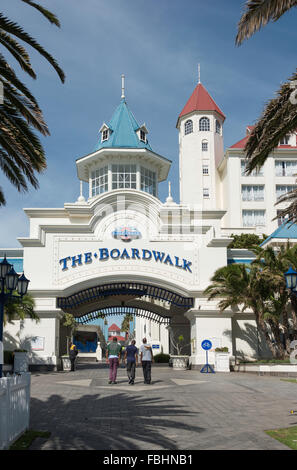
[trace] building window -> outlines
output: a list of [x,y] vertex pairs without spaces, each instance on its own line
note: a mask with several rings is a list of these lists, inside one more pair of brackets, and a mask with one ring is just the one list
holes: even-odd
[[152,196],[156,196],[156,173],[146,168],[142,167],[141,168],[141,190],[148,193],[154,195]]
[[220,135],[221,135],[221,125],[219,121],[217,119],[216,122],[216,133]]
[[242,191],[241,189],[242,196],[242,200],[245,201],[263,201],[264,199],[264,185],[242,185]]
[[104,129],[102,133],[102,142],[106,140],[108,140],[109,135],[109,131],[108,129]]
[[296,189],[297,187],[296,185],[276,185],[276,198],[278,199],[282,197],[284,195]]
[[264,171],[262,166],[260,169],[256,169],[252,170],[251,174],[249,175],[245,174],[247,163],[245,160],[241,160],[241,176],[264,176]]
[[202,117],[199,121],[199,130],[202,131],[210,131],[210,120],[206,117]]
[[208,151],[208,141],[204,140],[203,142],[202,140],[202,151]]
[[294,176],[297,172],[297,162],[295,161],[275,161],[275,176]]
[[289,141],[290,137],[291,136],[287,135],[285,136],[280,140],[279,144],[282,145],[289,145]]
[[243,210],[242,213],[243,226],[245,227],[260,226],[265,226],[265,210]]
[[282,211],[281,210],[277,210],[277,216],[278,226],[282,225],[282,224],[287,220],[288,216],[282,216],[281,213]]
[[189,134],[193,132],[193,124],[192,120],[187,120],[185,124],[185,135]]
[[202,169],[203,175],[209,175],[209,166],[207,165],[203,165]]
[[210,194],[209,192],[209,188],[203,188],[203,198],[209,198]]
[[136,189],[136,164],[112,164],[112,189]]
[[146,135],[145,133],[141,128],[140,133],[140,140],[144,142],[146,142]]
[[106,166],[104,167],[99,169],[91,172],[91,191],[92,197],[103,193],[107,191],[108,191],[108,167]]

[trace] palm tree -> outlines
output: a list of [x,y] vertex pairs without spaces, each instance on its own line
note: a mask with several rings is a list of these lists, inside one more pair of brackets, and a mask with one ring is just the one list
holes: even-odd
[[208,296],[208,300],[219,299],[218,306],[221,311],[231,308],[232,310],[244,312],[246,309],[250,309],[254,314],[258,330],[261,331],[274,358],[283,357],[284,352],[279,341],[278,335],[274,335],[274,342],[271,336],[270,330],[271,326],[275,327],[275,323],[278,319],[275,307],[271,302],[273,298],[273,288],[267,276],[263,276],[262,271],[255,265],[233,264],[220,268],[216,271],[211,279],[211,283],[203,293]]
[[127,332],[126,333],[130,331],[130,322],[133,321],[133,315],[131,314],[126,314],[123,319],[121,326],[121,331]]
[[17,300],[13,298],[5,305],[4,310],[4,325],[12,322],[15,320],[23,320],[26,318],[34,319],[37,323],[39,321],[39,317],[34,310],[35,303],[33,297],[29,294],[27,294],[23,297],[22,302],[18,302]]
[[[249,175],[253,169],[259,168],[263,165],[271,151],[278,146],[280,140],[288,134],[296,131],[297,125],[297,110],[295,93],[292,88],[297,88],[297,73],[295,72],[278,90],[276,98],[269,101],[251,133],[250,137],[245,147],[246,155],[248,162],[246,171]],[[238,32],[236,38],[236,44],[241,45],[244,40],[249,38],[257,31],[271,21],[277,21],[284,13],[297,6],[297,0],[248,0],[245,5],[245,10],[238,24]],[[296,220],[297,212],[297,191],[291,195],[291,207],[283,211],[283,215],[287,215],[291,216],[291,220]]]
[[[32,129],[34,128],[44,136],[50,134],[37,101],[26,86],[19,80],[14,70],[9,64],[4,55],[0,51],[0,81],[3,85],[4,97],[3,101],[0,105],[0,167],[5,175],[18,191],[28,191],[28,183],[37,189],[38,183],[35,173],[41,173],[46,167],[46,162],[44,150],[39,139]],[[18,24],[10,20],[0,12],[0,45],[9,52],[18,63],[23,71],[35,80],[37,75],[31,64],[29,54],[22,43],[31,47],[44,57],[56,71],[62,82],[66,79],[64,73],[53,57],[30,35]],[[59,27],[60,23],[54,14],[38,4],[30,0],[20,0],[39,11],[49,22]],[[5,204],[5,197],[0,187],[0,205]]]

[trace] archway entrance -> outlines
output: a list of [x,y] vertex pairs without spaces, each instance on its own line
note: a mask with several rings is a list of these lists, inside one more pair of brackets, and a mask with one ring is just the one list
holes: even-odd
[[142,319],[135,329],[135,339],[139,343],[143,336],[147,336],[148,332],[145,328],[147,324],[155,323],[159,325],[159,338],[152,338],[161,345],[159,348],[161,353],[164,334],[162,339],[161,329],[167,328],[168,344],[167,349],[169,353],[176,354],[172,339],[183,336],[185,348],[183,354],[190,354],[190,324],[188,319],[184,315],[187,310],[193,307],[193,298],[185,296],[177,292],[155,285],[147,283],[129,282],[114,282],[99,285],[81,290],[64,297],[57,298],[57,307],[67,313],[71,313],[74,317],[78,325],[85,325],[93,322],[98,319],[110,316],[131,314],[137,319]]

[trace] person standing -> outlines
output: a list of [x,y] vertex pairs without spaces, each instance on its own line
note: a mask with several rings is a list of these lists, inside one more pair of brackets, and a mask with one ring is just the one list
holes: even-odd
[[121,345],[117,342],[117,338],[113,336],[113,341],[108,344],[106,352],[106,358],[107,362],[109,365],[109,384],[116,384],[117,371],[121,355]]
[[151,365],[154,361],[153,360],[153,355],[151,346],[147,344],[147,339],[143,337],[143,343],[140,348],[140,358],[142,365],[143,370],[144,382],[146,384],[150,384],[151,382]]
[[133,385],[135,380],[135,373],[136,365],[138,361],[138,350],[136,346],[135,345],[136,341],[132,339],[131,344],[132,345],[127,346],[125,353],[125,358],[124,358],[127,364],[127,373],[129,381],[129,384]]
[[78,352],[76,346],[76,345],[71,342],[70,341],[69,353],[69,357],[71,364],[71,371],[75,371],[75,363]]

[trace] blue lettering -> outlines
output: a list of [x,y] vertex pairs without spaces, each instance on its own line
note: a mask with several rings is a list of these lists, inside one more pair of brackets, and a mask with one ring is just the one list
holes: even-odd
[[78,263],[78,265],[82,265],[82,256],[80,253],[77,257],[75,256],[71,257],[72,261],[72,267],[76,267],[76,263]]
[[100,260],[104,259],[108,259],[109,257],[108,249],[106,248],[102,248],[100,249],[99,250],[100,256]]
[[153,254],[156,262],[160,260],[160,262],[162,262],[164,258],[165,254],[164,252],[161,253],[157,251],[157,252],[153,250]]
[[126,249],[124,249],[121,255],[121,259],[128,258],[126,259],[130,259],[130,257]]
[[191,264],[192,266],[192,262],[188,261],[187,261],[183,259],[183,268],[184,270],[188,270],[191,274],[192,272],[190,268]]
[[179,257],[176,257],[175,255],[175,259],[176,261],[175,266],[179,268],[183,268],[183,266],[179,264]]
[[169,255],[167,255],[166,260],[165,258],[164,264],[171,263],[169,264],[173,265],[173,263]]
[[[120,256],[120,251],[117,249],[113,249],[112,251],[111,249],[110,255],[112,259],[118,259]],[[115,255],[113,254],[116,253]]]
[[67,258],[60,259],[59,262],[60,264],[63,263],[62,271],[63,269],[63,271],[68,269],[67,265],[67,261],[70,260],[70,257],[65,257]]
[[90,252],[86,252],[88,253],[84,253],[85,257],[85,263],[91,263],[92,261],[92,253]]
[[[150,260],[152,256],[152,255],[151,251],[144,249],[142,250],[143,256],[142,254],[142,259],[146,260]],[[149,256],[148,258],[146,255],[147,253]]]
[[139,252],[139,250],[137,249],[132,248],[132,259],[138,258],[139,259],[140,259]]

